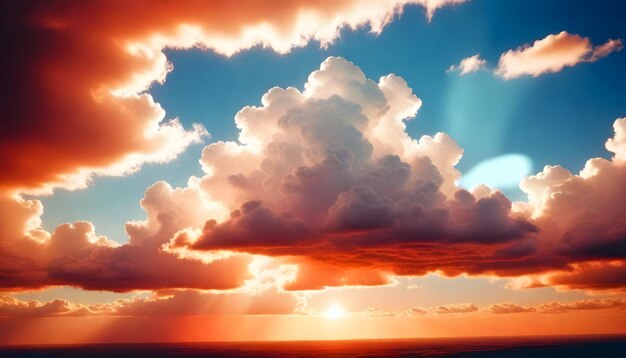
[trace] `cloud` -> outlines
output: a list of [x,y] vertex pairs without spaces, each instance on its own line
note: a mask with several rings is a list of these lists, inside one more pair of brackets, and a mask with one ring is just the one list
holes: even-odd
[[[420,307],[412,307],[406,311],[401,313],[409,316],[418,315],[437,315],[460,314],[467,314],[477,312],[481,309],[473,304],[467,303],[463,303],[461,304],[456,304],[442,305],[428,308]],[[397,312],[396,315],[400,315]]]
[[554,286],[567,289],[575,289],[605,291],[624,291],[626,272],[626,262],[622,261],[614,261],[610,262],[589,262],[573,265],[574,270],[566,272],[559,272],[548,276],[548,283]]
[[[301,244],[312,235],[303,223],[285,213],[278,217],[270,210],[257,201],[249,201],[242,204],[241,208],[232,212],[230,220],[220,225],[214,220],[210,220],[205,224],[203,241],[196,244],[195,248],[212,247],[218,247],[223,248],[265,246],[269,244],[275,246],[293,246]],[[174,241],[180,240],[180,235]]]
[[46,302],[34,300],[24,301],[8,296],[0,296],[0,317],[43,317],[66,316],[131,316],[135,317],[158,316],[188,316],[211,315],[234,315],[291,314],[295,308],[296,300],[293,295],[269,290],[259,294],[233,292],[221,293],[209,293],[190,290],[180,291],[160,291],[148,298],[121,299],[111,303],[87,304],[78,304],[59,299]]
[[626,300],[622,299],[589,299],[587,300],[581,300],[568,303],[551,302],[535,306],[538,311],[545,313],[563,313],[575,311],[612,310],[626,310]]
[[533,275],[523,276],[510,280],[507,287],[515,289],[534,288],[551,286],[555,287],[559,290],[585,290],[609,293],[621,293],[625,291],[626,263],[622,260],[612,260],[610,261],[589,261],[570,264],[567,270],[556,271],[537,275]]
[[[460,174],[454,167],[463,152],[447,135],[440,133],[415,140],[406,134],[404,121],[414,116],[421,103],[403,79],[393,75],[383,77],[378,83],[366,78],[359,68],[342,58],[330,57],[312,74],[301,92],[294,88],[273,88],[262,97],[262,107],[244,107],[234,119],[241,130],[239,143],[219,142],[206,146],[201,162],[207,174],[198,180],[198,186],[209,199],[232,214],[208,220],[198,233],[182,232],[168,244],[171,250],[227,250],[289,258],[289,263],[300,263],[310,268],[299,271],[297,280],[288,287],[308,288],[303,283],[305,273],[321,271],[326,274],[306,275],[311,286],[346,284],[383,284],[389,274],[423,274],[436,268],[454,274],[483,271],[483,251],[492,253],[537,231],[531,222],[512,213],[510,201],[500,193],[487,190],[480,198],[455,186]],[[467,260],[459,261],[457,249],[470,253]],[[380,267],[367,276],[362,274],[365,267]],[[408,255],[401,259],[393,252],[401,248]],[[355,282],[353,272],[361,272],[361,277],[372,277]],[[327,265],[311,265],[311,261],[326,261]],[[453,249],[441,250],[446,245]]]
[[339,35],[340,28],[369,26],[377,34],[408,4],[419,4],[427,8],[430,17],[437,8],[460,1],[423,0],[415,1],[395,0],[375,3],[364,7],[359,1],[321,2],[284,1],[280,6],[249,2],[220,4],[186,1],[155,6],[149,1],[135,1],[131,7],[124,3],[98,0],[76,6],[38,2],[13,4],[6,9],[8,35],[2,40],[11,55],[2,59],[3,79],[0,92],[7,99],[0,127],[0,166],[4,174],[0,180],[0,190],[34,193],[49,193],[55,188],[77,189],[85,187],[93,175],[123,175],[138,170],[143,163],[162,163],[173,159],[192,143],[201,141],[207,130],[197,124],[186,130],[177,119],[166,119],[165,112],[146,90],[155,83],[162,83],[173,68],[162,51],[167,48],[185,49],[196,46],[229,56],[255,46],[263,46],[283,54],[314,39],[327,46]]
[[614,52],[620,51],[623,47],[622,39],[610,39],[602,45],[596,46],[593,50],[587,62],[593,62],[597,60],[605,57]]
[[626,144],[625,138],[626,118],[616,119],[614,124],[615,136],[607,141],[606,146],[614,155],[612,160],[597,158],[588,160],[578,176],[559,166],[546,166],[542,172],[521,181],[520,187],[528,196],[528,203],[515,203],[516,210],[525,212],[529,216],[534,218],[538,226],[543,229],[536,242],[541,244],[540,252],[550,251],[553,260],[568,260],[571,264],[568,269],[551,275],[536,278],[529,281],[559,285],[566,287],[610,290],[626,286],[624,272],[626,248],[626,229],[622,220],[626,215],[626,193],[623,188],[626,178],[626,163],[624,159]]
[[495,74],[505,79],[512,79],[527,75],[535,77],[545,73],[559,72],[566,67],[571,67],[582,62],[593,62],[610,54],[615,51],[620,51],[623,47],[621,39],[610,39],[603,45],[593,46],[590,39],[563,31],[557,34],[549,35],[543,39],[535,41],[532,45],[524,45],[514,50],[510,50],[501,55]]
[[75,309],[70,302],[63,300],[55,300],[48,302],[30,301],[26,302],[7,296],[2,296],[0,299],[0,317],[30,317],[53,316],[60,316],[69,314]]
[[609,139],[606,143],[606,149],[614,154],[613,161],[618,163],[622,163],[626,162],[626,118],[622,118],[615,121],[613,126],[615,134],[614,137]]
[[[610,310],[620,312],[626,311],[626,300],[622,298],[604,298],[602,299],[587,299],[569,302],[561,302],[553,301],[527,306],[518,305],[506,302],[493,304],[488,306],[480,307],[470,303],[443,305],[428,308],[418,307],[413,307],[403,313],[407,315],[442,315],[453,314],[460,315],[486,312],[500,315],[515,314],[525,314],[529,313],[544,314],[567,313],[583,311]],[[399,315],[399,312],[388,312],[389,315]],[[365,310],[369,312],[373,310]]]
[[[236,292],[205,292],[193,290],[164,290],[155,292],[151,297],[122,299],[109,303],[81,304],[59,299],[50,301],[20,300],[10,296],[0,296],[0,317],[16,318],[33,317],[72,317],[90,316],[133,317],[198,316],[227,315],[288,315],[297,313],[298,297],[294,294],[270,290],[255,294]],[[561,314],[604,310],[619,313],[626,313],[626,300],[622,298],[602,298],[600,299],[586,299],[568,302],[553,301],[527,306],[523,306],[510,303],[499,303],[481,307],[468,303],[444,305],[427,308],[413,307],[405,311],[386,311],[371,306],[355,313],[367,317],[385,317],[453,315],[462,315],[488,313],[501,315],[514,314]],[[321,315],[325,313],[307,308],[304,314]]]
[[[400,77],[389,75],[377,83],[366,78],[359,68],[344,59],[331,57],[311,74],[302,93],[294,88],[273,88],[262,97],[262,107],[245,107],[234,118],[240,130],[240,143],[218,142],[206,146],[201,162],[206,175],[198,180],[198,187],[223,213],[207,220],[202,229],[181,233],[167,244],[172,251],[201,252],[223,250],[271,256],[300,268],[295,280],[285,286],[291,290],[319,289],[328,286],[388,284],[391,275],[422,275],[435,270],[451,276],[462,274],[510,277],[531,277],[530,281],[548,284],[547,275],[571,275],[584,265],[597,261],[605,266],[610,262],[623,263],[624,237],[620,219],[626,214],[614,197],[622,195],[621,183],[626,182],[624,160],[624,119],[616,120],[614,138],[608,140],[607,148],[615,153],[613,160],[591,159],[578,177],[559,167],[546,167],[542,173],[522,179],[521,187],[528,197],[528,202],[511,203],[505,196],[482,185],[470,192],[456,186],[460,173],[454,168],[463,151],[447,135],[440,133],[415,140],[406,134],[404,121],[414,116],[422,103]],[[616,289],[625,285],[616,274],[605,280],[594,278],[604,289]],[[597,284],[583,287],[593,290],[602,288]],[[614,263],[606,270],[616,271]]]
[[459,64],[450,66],[446,72],[460,71],[460,75],[463,75],[478,71],[485,68],[486,62],[484,59],[480,58],[481,55],[478,54],[462,59]]
[[621,311],[626,309],[626,300],[619,298],[607,298],[603,299],[587,299],[564,303],[555,301],[539,304],[532,306],[521,306],[509,303],[494,304],[485,308],[486,311],[497,314],[503,314],[526,313],[532,312],[543,313],[563,313],[579,311],[610,310],[619,310]]
[[87,222],[60,225],[50,234],[39,227],[42,208],[39,201],[0,196],[0,222],[13,224],[2,226],[0,245],[0,286],[9,289],[36,288],[54,285],[69,285],[95,290],[128,291],[139,289],[183,288],[230,289],[241,286],[252,275],[247,271],[251,258],[245,255],[212,255],[208,263],[190,259],[181,259],[176,255],[162,251],[160,247],[178,231],[190,225],[199,225],[203,220],[189,214],[186,205],[194,204],[197,215],[203,215],[201,202],[193,188],[175,189],[161,182],[148,189],[142,203],[149,217],[145,222],[132,222],[126,227],[131,239],[128,244],[120,245],[96,234],[93,225]]
[[525,313],[528,312],[534,312],[537,310],[533,307],[526,307],[513,304],[509,303],[503,303],[499,304],[490,305],[486,310],[493,313],[500,314]]
[[433,312],[439,314],[455,314],[475,312],[478,311],[478,307],[472,304],[466,304],[455,304],[451,305],[439,306],[433,309]]

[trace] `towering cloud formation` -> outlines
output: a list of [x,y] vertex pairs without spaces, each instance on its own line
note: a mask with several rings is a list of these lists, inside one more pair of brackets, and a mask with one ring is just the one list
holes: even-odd
[[581,62],[593,62],[623,48],[622,41],[618,39],[610,39],[603,45],[593,46],[590,39],[563,31],[558,34],[549,35],[543,39],[535,41],[532,45],[525,45],[515,50],[509,50],[501,56],[495,73],[505,79],[511,79],[527,75],[535,77],[545,73],[558,72],[565,67],[571,67]]
[[[344,59],[331,57],[311,74],[304,90],[273,88],[262,98],[263,107],[245,107],[236,117],[241,143],[219,142],[205,147],[202,162],[207,175],[198,184],[210,199],[231,213],[208,221],[198,235],[185,231],[172,240],[168,249],[216,250],[222,249],[286,257],[285,261],[300,263],[303,269],[292,288],[307,288],[302,280],[310,282],[312,287],[342,284],[347,280],[355,284],[380,284],[385,282],[383,273],[420,274],[439,269],[451,274],[488,272],[496,269],[496,258],[519,259],[524,255],[512,253],[508,247],[534,233],[537,228],[526,219],[511,212],[511,204],[502,194],[483,190],[475,195],[455,186],[459,174],[454,167],[463,153],[454,141],[443,133],[414,140],[406,134],[404,120],[415,115],[422,103],[401,78],[389,74],[377,83],[366,78],[359,68]],[[362,275],[361,283],[350,278],[352,271],[369,267],[370,275]],[[506,270],[505,264],[497,270]]]

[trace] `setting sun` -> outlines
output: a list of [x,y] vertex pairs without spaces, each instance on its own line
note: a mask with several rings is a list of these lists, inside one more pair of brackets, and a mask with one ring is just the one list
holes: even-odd
[[345,315],[345,311],[341,306],[337,304],[333,304],[327,309],[325,313],[325,317],[332,320],[336,320],[341,318]]

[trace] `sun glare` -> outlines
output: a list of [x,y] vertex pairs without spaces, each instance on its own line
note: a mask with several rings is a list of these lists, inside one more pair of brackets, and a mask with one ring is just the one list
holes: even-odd
[[328,308],[325,313],[325,317],[332,320],[336,320],[341,318],[345,315],[345,311],[344,310],[341,306],[337,304],[334,304]]

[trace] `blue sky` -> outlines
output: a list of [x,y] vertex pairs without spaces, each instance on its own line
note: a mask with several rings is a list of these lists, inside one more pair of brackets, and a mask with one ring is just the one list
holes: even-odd
[[[621,18],[626,11],[626,3],[619,1],[584,2],[580,1],[498,1],[474,0],[467,3],[438,10],[431,23],[427,22],[422,8],[410,6],[379,35],[370,34],[367,28],[354,31],[346,29],[335,43],[325,49],[314,43],[284,55],[260,48],[244,51],[230,58],[197,49],[183,51],[168,50],[166,54],[175,67],[163,85],[154,85],[149,91],[167,112],[167,118],[178,117],[187,128],[194,122],[202,123],[213,136],[207,141],[236,139],[237,133],[233,119],[238,110],[247,105],[259,105],[261,96],[270,88],[293,86],[301,89],[307,77],[327,56],[342,56],[356,64],[371,80],[392,73],[403,77],[423,103],[417,117],[408,123],[409,133],[414,137],[443,131],[451,135],[466,152],[457,169],[465,173],[482,161],[513,153],[530,158],[533,174],[548,164],[559,164],[577,173],[590,157],[609,157],[603,142],[612,135],[612,122],[626,113],[626,73],[622,70],[626,59],[626,51],[617,52],[594,63],[583,63],[556,73],[505,81],[487,70],[462,76],[457,72],[446,73],[446,69],[466,57],[480,53],[489,68],[495,67],[502,53],[564,30],[591,39],[594,44],[604,43],[610,38],[626,38],[626,29]],[[89,189],[72,192],[59,190],[54,196],[41,198],[45,209],[43,217],[45,229],[52,229],[62,222],[88,220],[94,223],[98,232],[120,242],[125,242],[123,223],[130,219],[144,219],[144,214],[138,203],[147,187],[159,180],[164,180],[175,186],[185,185],[189,176],[202,174],[198,162],[203,145],[193,145],[175,161],[161,165],[148,165],[132,176],[121,178],[97,178]],[[524,199],[518,189],[502,188],[513,199]]]

